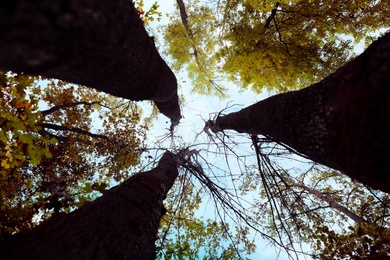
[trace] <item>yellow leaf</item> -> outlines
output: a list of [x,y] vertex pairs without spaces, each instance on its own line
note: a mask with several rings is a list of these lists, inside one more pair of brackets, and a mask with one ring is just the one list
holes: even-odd
[[9,164],[7,159],[3,159],[5,160],[2,160],[1,165],[4,169],[9,169],[10,168],[10,164]]

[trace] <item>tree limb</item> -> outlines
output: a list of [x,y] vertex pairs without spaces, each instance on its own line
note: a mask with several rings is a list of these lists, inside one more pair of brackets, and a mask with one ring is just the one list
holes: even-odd
[[94,134],[82,129],[75,127],[70,127],[58,125],[48,123],[45,123],[41,124],[42,127],[47,129],[48,128],[53,130],[64,131],[68,131],[72,132],[89,136],[95,138],[100,138],[108,140],[108,137],[104,136],[105,135]]
[[57,105],[59,106],[54,106],[49,109],[41,111],[42,115],[47,115],[55,112],[56,111],[60,110],[65,108],[72,107],[80,105],[84,105],[91,106],[95,104],[97,104],[101,106],[103,106],[100,102],[94,101],[96,102],[92,102],[80,101],[81,102],[76,102],[67,104]]

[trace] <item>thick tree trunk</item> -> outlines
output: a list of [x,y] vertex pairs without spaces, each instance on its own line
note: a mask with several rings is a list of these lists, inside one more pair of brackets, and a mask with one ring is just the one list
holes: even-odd
[[216,121],[207,123],[213,131],[217,131],[231,129],[252,134],[261,134],[269,136],[278,142],[283,143],[306,155],[313,160],[338,170],[374,188],[390,193],[390,33],[373,43],[363,54],[362,54],[320,82],[301,90],[273,96],[235,113],[218,117]]
[[177,84],[175,76],[157,52],[153,39],[148,36],[132,2],[128,0],[53,0],[30,1],[26,0],[5,1],[0,6],[0,69],[39,75],[84,85],[121,97],[133,100],[153,100],[161,112],[170,118],[173,123],[178,123],[180,116],[177,92]]
[[176,162],[173,154],[166,152],[156,168],[151,171],[137,174],[122,184],[111,189],[101,197],[92,202],[69,214],[49,220],[28,233],[19,235],[4,244],[0,250],[0,259],[155,259],[155,241],[160,219],[163,214],[163,206],[162,202],[178,174]]

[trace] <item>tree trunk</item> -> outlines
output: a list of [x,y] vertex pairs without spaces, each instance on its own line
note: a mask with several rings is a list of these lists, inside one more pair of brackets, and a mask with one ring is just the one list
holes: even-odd
[[302,90],[276,95],[243,109],[238,112],[218,117],[214,122],[210,121],[206,124],[214,131],[232,129],[241,132],[266,135],[291,147],[315,161],[340,171],[355,179],[374,188],[390,193],[390,33],[375,42],[361,55],[318,83]]
[[58,79],[91,87],[119,97],[135,100],[153,100],[161,112],[171,119],[172,123],[176,124],[180,119],[180,110],[178,102],[176,78],[170,69],[162,59],[156,50],[153,38],[148,36],[132,2],[127,0],[114,0],[110,1],[100,0],[42,0],[38,1],[20,0],[6,2],[0,5],[0,69],[39,75]]
[[155,259],[155,240],[160,220],[164,210],[162,202],[178,174],[176,162],[173,154],[166,152],[156,168],[148,172],[138,173],[120,185],[109,190],[103,196],[73,212],[67,215],[54,217],[50,220],[42,224],[28,233],[17,235],[9,241],[6,241],[0,250],[0,259]]

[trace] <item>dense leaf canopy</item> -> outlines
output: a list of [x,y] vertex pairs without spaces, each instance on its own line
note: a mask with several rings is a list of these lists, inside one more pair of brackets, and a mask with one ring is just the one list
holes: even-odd
[[280,92],[305,87],[316,82],[346,63],[353,55],[353,45],[362,41],[368,44],[373,40],[372,33],[379,29],[390,26],[389,12],[390,6],[384,1],[328,1],[324,0],[308,1],[219,1],[206,4],[197,1],[186,4],[187,26],[183,25],[183,19],[178,15],[172,16],[171,21],[163,31],[167,48],[165,52],[173,58],[172,69],[181,69],[184,65],[194,83],[193,90],[199,93],[209,94],[224,91],[217,83],[222,76],[245,88],[249,86],[256,92],[260,92],[264,89]]

